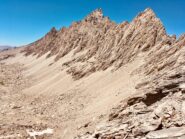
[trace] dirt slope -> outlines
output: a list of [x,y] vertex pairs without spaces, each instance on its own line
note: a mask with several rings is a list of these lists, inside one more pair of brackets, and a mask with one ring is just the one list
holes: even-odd
[[[61,63],[67,59],[67,55],[63,60],[61,60],[55,63],[51,66],[47,66],[54,61],[52,58],[46,60],[44,56],[37,59],[37,58],[30,56],[25,58],[21,53],[12,59],[7,60],[8,66],[12,66],[13,63],[17,61],[24,65],[25,70],[23,71],[23,75],[31,80],[31,85],[22,90],[20,96],[15,99],[12,103],[17,103],[14,105],[21,105],[20,109],[16,109],[17,111],[13,118],[6,113],[6,119],[3,115],[3,119],[2,123],[11,124],[15,122],[19,125],[19,124],[23,123],[27,125],[38,123],[40,125],[41,123],[47,124],[47,126],[56,130],[57,136],[62,136],[62,138],[72,138],[76,133],[81,133],[84,129],[82,128],[85,124],[90,123],[89,128],[93,127],[96,123],[110,112],[110,109],[121,101],[123,97],[130,96],[134,91],[134,84],[136,84],[139,77],[130,75],[133,69],[137,68],[142,62],[142,59],[138,59],[135,63],[131,63],[124,67],[114,72],[111,71],[111,69],[105,71],[97,72],[97,73],[87,77],[80,80],[74,81],[71,76],[64,71],[62,71]],[[8,99],[5,103],[10,103]],[[24,105],[24,108],[21,107]]]

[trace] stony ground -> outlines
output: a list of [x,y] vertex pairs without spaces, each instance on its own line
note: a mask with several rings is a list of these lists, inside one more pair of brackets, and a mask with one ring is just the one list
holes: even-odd
[[[0,111],[1,114],[0,119],[0,137],[1,139],[10,138],[24,138],[35,137],[36,135],[30,133],[34,133],[34,131],[41,131],[47,129],[47,125],[46,125],[42,123],[34,123],[33,117],[37,118],[36,117],[31,111],[33,111],[33,108],[29,109],[26,104],[28,104],[23,101],[24,100],[26,96],[23,95],[22,92],[23,89],[29,86],[30,82],[30,80],[24,76],[23,72],[24,70],[23,65],[17,63],[13,64],[10,64],[0,63],[0,95],[1,93],[0,102],[0,106],[1,104]],[[47,134],[42,134],[44,135],[37,136],[40,138],[47,138]],[[29,118],[32,117],[32,119]]]
[[107,120],[107,122],[101,123],[97,126],[95,132],[89,132],[84,135],[77,137],[83,139],[95,138],[110,139],[121,139],[125,138],[132,139],[136,138],[141,139],[177,139],[181,139],[185,138],[185,85],[184,83],[185,77],[184,73],[175,74],[166,76],[162,83],[159,82],[160,78],[157,80],[155,80],[159,85],[155,88],[147,90],[146,89],[139,94],[121,102],[119,106],[114,109]]

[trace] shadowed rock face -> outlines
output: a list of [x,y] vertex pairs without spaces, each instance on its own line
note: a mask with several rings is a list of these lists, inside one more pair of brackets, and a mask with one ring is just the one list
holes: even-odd
[[[180,43],[178,42],[175,37],[171,37],[167,35],[164,27],[161,22],[156,16],[154,12],[150,9],[147,9],[143,12],[138,15],[131,23],[125,22],[118,24],[111,21],[108,17],[104,17],[101,9],[97,9],[90,14],[85,19],[78,22],[74,22],[69,28],[63,28],[58,31],[54,28],[41,39],[29,45],[24,49],[25,55],[35,54],[39,57],[48,52],[49,52],[48,57],[52,56],[56,56],[55,60],[58,60],[66,55],[71,52],[75,57],[63,64],[67,67],[67,72],[71,74],[75,79],[79,79],[92,73],[99,70],[104,70],[112,66],[114,66],[116,70],[123,65],[134,60],[138,54],[146,52],[156,48],[157,50],[162,48],[165,46],[172,46],[176,43]],[[80,65],[77,69],[78,62]]]

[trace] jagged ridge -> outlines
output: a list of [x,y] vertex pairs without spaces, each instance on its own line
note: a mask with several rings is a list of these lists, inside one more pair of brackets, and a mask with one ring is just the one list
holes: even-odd
[[[167,35],[164,27],[161,21],[157,18],[155,14],[151,9],[147,9],[143,12],[138,15],[131,23],[125,22],[118,24],[111,21],[108,17],[104,17],[101,9],[97,9],[89,15],[82,21],[73,23],[69,28],[63,28],[57,32],[54,28],[41,39],[27,46],[24,51],[26,55],[33,54],[37,54],[39,57],[46,53],[49,53],[47,57],[56,55],[56,61],[63,57],[69,53],[72,52],[75,58],[63,64],[68,70],[66,71],[74,76],[75,80],[99,70],[104,70],[112,66],[114,66],[116,70],[123,65],[135,59],[139,53],[147,52],[151,50],[154,46],[159,48],[159,49],[166,45],[172,46],[175,43],[176,39]],[[78,63],[80,63],[80,67]]]

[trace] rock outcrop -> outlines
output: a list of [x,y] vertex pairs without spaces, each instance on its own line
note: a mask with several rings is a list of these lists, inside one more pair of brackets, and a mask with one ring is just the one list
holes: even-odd
[[175,138],[179,137],[184,138],[185,134],[184,130],[185,126],[184,127],[185,121],[184,114],[185,93],[184,95],[185,85],[184,87],[185,76],[184,72],[182,72],[178,68],[179,72],[173,73],[168,73],[165,75],[158,76],[158,78],[154,78],[149,81],[144,82],[138,85],[138,95],[134,96],[122,101],[119,106],[114,109],[105,123],[100,123],[96,128],[95,132],[91,133],[87,133],[84,135],[77,137],[82,139],[97,138],[105,139],[114,138],[118,139],[127,138],[135,138],[160,139]]

